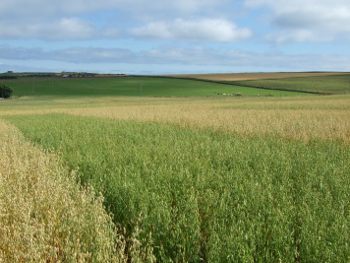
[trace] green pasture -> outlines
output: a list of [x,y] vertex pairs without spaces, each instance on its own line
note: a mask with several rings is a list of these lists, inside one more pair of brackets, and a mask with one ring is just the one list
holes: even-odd
[[91,183],[97,192],[101,191],[105,198],[104,205],[113,216],[116,225],[132,234],[136,221],[141,230],[141,242],[148,242],[150,234],[157,262],[350,262],[350,204],[349,200],[350,186],[350,153],[348,147],[333,143],[314,140],[308,143],[293,140],[287,141],[277,137],[261,137],[245,138],[232,134],[209,130],[191,130],[169,125],[131,121],[117,121],[88,117],[80,117],[61,114],[9,116],[5,117],[18,127],[26,137],[43,148],[52,150],[61,155],[68,166],[79,174],[81,183]]
[[14,91],[13,96],[160,96],[164,97],[169,96],[175,97],[176,96],[182,97],[191,96],[228,96],[229,93],[233,96],[238,93],[244,96],[270,96],[285,96],[302,95],[306,93],[284,91],[268,90],[238,86],[229,85],[199,81],[166,78],[136,77],[95,78],[69,78],[65,79],[51,77],[53,78],[21,78],[17,80],[6,81],[4,80],[0,82],[10,86]]
[[270,79],[254,80],[240,81],[230,82],[236,85],[248,86],[253,87],[263,87],[271,89],[286,90],[301,91],[318,93],[323,94],[350,94],[350,74],[346,74],[344,75],[318,76],[319,77],[299,77],[279,79]]

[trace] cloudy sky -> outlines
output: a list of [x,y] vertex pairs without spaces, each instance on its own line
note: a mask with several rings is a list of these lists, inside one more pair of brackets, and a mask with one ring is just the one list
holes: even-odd
[[267,72],[294,71],[350,71],[350,0],[149,0],[0,0],[0,72],[11,70],[17,72],[31,71],[52,72],[71,71],[108,73],[143,74],[194,73]]

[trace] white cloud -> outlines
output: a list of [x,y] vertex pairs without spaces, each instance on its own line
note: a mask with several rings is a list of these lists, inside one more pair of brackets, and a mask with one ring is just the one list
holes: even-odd
[[94,26],[90,23],[80,19],[76,18],[62,18],[56,21],[52,21],[45,23],[28,23],[26,24],[22,23],[18,24],[14,23],[10,23],[6,24],[2,21],[2,26],[0,29],[0,38],[25,38],[34,39],[57,40],[67,39],[70,40],[78,40],[89,39],[93,37],[94,31]]
[[32,16],[45,17],[59,14],[64,16],[76,14],[87,13],[96,11],[117,9],[120,10],[127,10],[130,12],[145,13],[151,10],[168,10],[174,13],[184,13],[188,14],[212,9],[225,3],[231,2],[228,0],[218,0],[214,1],[210,0],[179,0],[175,1],[171,0],[153,0],[149,1],[141,0],[72,0],[2,0],[0,3],[0,14],[9,14],[20,17],[27,16]]
[[53,33],[49,36],[52,40],[61,39],[88,39],[92,37],[93,35],[94,30],[94,26],[90,23],[76,18],[63,18],[56,24],[55,24],[48,28],[47,26],[45,29],[47,31],[49,30]]
[[233,23],[229,21],[221,19],[207,19],[184,20],[182,19],[177,19],[172,22],[153,22],[141,27],[130,30],[131,35],[142,38],[153,39],[177,40],[200,41],[227,42],[233,41],[237,41],[248,38],[252,35],[252,31],[247,28],[239,28]]
[[63,62],[85,65],[104,65],[100,63],[115,64],[120,63],[146,65],[176,65],[217,66],[230,68],[231,67],[247,67],[265,69],[275,69],[291,71],[321,70],[338,71],[350,71],[350,56],[344,56],[328,54],[320,55],[296,54],[298,55],[287,55],[280,53],[264,53],[250,52],[238,50],[219,50],[198,46],[186,48],[177,48],[164,46],[156,49],[146,50],[139,52],[134,52],[128,49],[110,48],[78,48],[80,47],[49,51],[45,51],[41,49],[16,48],[5,46],[0,46],[0,58],[5,60],[18,61],[28,60],[31,61],[49,61]]
[[286,28],[313,29],[335,31],[341,32],[350,31],[350,2],[347,0],[293,0],[294,1],[286,0],[246,0],[245,2],[246,6],[253,8],[258,8],[264,6],[269,7],[273,12],[272,20],[275,25]]
[[40,48],[28,48],[18,47],[14,48],[4,45],[0,47],[0,58],[14,60],[44,60],[61,61],[73,63],[114,63],[120,61],[133,61],[134,57],[134,53],[127,49],[115,48],[94,48],[74,47],[65,49],[61,49],[49,51],[45,51]]
[[197,19],[189,20],[177,19],[172,22],[155,22],[147,24],[138,28],[124,29],[118,26],[106,26],[98,29],[91,23],[78,18],[70,17],[72,18],[62,18],[57,20],[44,23],[40,22],[16,23],[16,21],[6,22],[0,22],[0,38],[25,39],[39,39],[52,41],[61,40],[87,40],[99,37],[111,39],[116,39],[122,37],[130,36],[143,39],[158,40],[193,41],[222,42],[229,42],[243,40],[252,36],[252,31],[247,28],[240,28],[235,24],[229,21],[221,19]]
[[[260,67],[273,68],[287,68],[298,70],[320,70],[324,69],[349,70],[350,63],[346,43],[350,30],[350,0],[228,0],[98,0],[0,0],[0,41],[14,47],[0,46],[0,59],[20,61],[26,61],[27,65],[49,61],[53,64],[69,64],[90,67],[97,65],[108,67],[114,63],[124,63],[130,66],[155,64],[162,65],[204,65],[209,68],[213,65],[239,68],[240,65],[252,68]],[[302,45],[306,42],[313,43],[316,48],[312,52],[321,52],[318,56],[304,54],[291,56],[277,54],[266,54],[262,51],[270,47],[263,38],[271,42],[281,44],[294,42],[298,44],[280,50],[296,49],[292,52],[308,53],[311,45]],[[141,50],[147,47],[158,45],[158,40],[173,41],[172,45],[179,45],[185,41],[187,48],[173,47],[164,47],[138,52],[130,50]],[[260,15],[269,25],[256,24],[256,18]],[[231,42],[241,41],[253,36],[253,29],[255,39],[232,45]],[[252,52],[232,50],[226,50],[230,47],[241,47]],[[324,55],[329,52],[328,48],[334,52],[345,56]],[[53,50],[54,46],[61,45],[68,48]],[[316,42],[331,42],[326,45],[317,46]],[[85,48],[73,46],[78,44],[81,39]],[[198,43],[203,43],[213,49],[201,47]],[[74,40],[53,43],[49,41]],[[145,42],[146,38],[156,42]],[[41,47],[32,49],[33,44]],[[339,46],[332,45],[333,41]]]
[[[0,38],[32,38],[44,40],[81,40],[90,39],[94,37],[100,37],[113,39],[120,38],[128,30],[127,28],[136,23],[149,23],[148,27],[152,26],[151,21],[161,21],[172,20],[178,17],[188,17],[194,15],[199,15],[204,16],[214,10],[219,10],[222,4],[231,0],[219,0],[215,1],[209,0],[152,0],[148,1],[140,0],[30,0],[2,0],[0,3]],[[239,38],[248,32],[247,30],[239,30],[232,24],[230,29],[224,25],[219,25],[219,30],[226,30],[226,32],[218,32],[217,35],[224,33],[223,38],[231,38],[235,37]],[[202,32],[199,37],[204,36],[205,39],[215,37],[214,32],[206,33]],[[177,25],[180,26],[190,26],[188,21],[186,25]],[[230,36],[230,34],[236,34],[236,36]],[[218,22],[213,20],[214,23]]]
[[284,44],[294,42],[298,43],[307,42],[329,42],[333,40],[333,38],[329,36],[325,36],[321,34],[318,34],[310,30],[306,30],[300,29],[302,30],[281,31],[283,32],[273,33],[267,34],[266,39],[271,42],[273,42],[277,44]]

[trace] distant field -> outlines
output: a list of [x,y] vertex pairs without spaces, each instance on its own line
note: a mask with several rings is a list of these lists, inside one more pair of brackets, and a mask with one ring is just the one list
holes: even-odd
[[303,77],[307,77],[326,76],[346,74],[350,73],[336,72],[289,72],[291,73],[285,72],[279,73],[240,73],[218,74],[192,74],[172,75],[168,75],[174,77],[192,78],[209,80],[222,81],[235,81],[246,80],[267,79],[278,79],[282,78]]
[[231,94],[233,95],[239,93],[246,96],[255,96],[259,95],[264,96],[268,95],[279,96],[301,95],[303,93],[283,91],[273,91],[246,87],[190,80],[163,78],[141,77],[122,77],[117,78],[71,78],[67,79],[59,78],[29,78],[14,80],[1,81],[0,83],[5,83],[15,90],[13,96],[178,96],[182,97],[191,96],[214,96]]
[[343,74],[341,75],[336,75],[320,76],[300,77],[277,79],[269,79],[238,81],[231,82],[232,84],[239,85],[254,87],[263,87],[271,89],[278,89],[299,91],[314,92],[326,94],[350,94],[350,74]]
[[228,84],[240,86],[273,90],[298,91],[322,94],[348,94],[350,91],[350,73],[306,73],[253,73],[231,74],[216,74],[182,75],[175,75],[169,77],[199,79],[216,82],[220,82]]

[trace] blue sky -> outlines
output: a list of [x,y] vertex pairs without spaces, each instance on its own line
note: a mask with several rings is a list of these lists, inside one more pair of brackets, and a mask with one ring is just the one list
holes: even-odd
[[170,0],[35,0],[1,0],[0,5],[0,72],[12,71],[19,72],[57,72],[66,71],[137,74],[219,73],[305,71],[350,71],[350,2],[345,0]]

